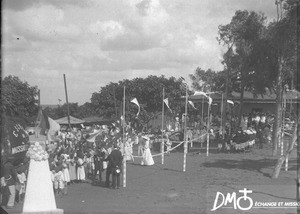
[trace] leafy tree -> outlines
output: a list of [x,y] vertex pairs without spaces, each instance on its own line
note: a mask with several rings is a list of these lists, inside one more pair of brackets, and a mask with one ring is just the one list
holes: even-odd
[[[137,78],[130,80],[126,79],[117,83],[111,83],[101,88],[99,92],[92,93],[91,104],[98,115],[108,118],[120,118],[122,113],[124,86],[125,86],[126,102],[125,100],[126,108],[126,118],[130,120],[136,120],[140,123],[144,124],[157,113],[161,111],[162,105],[162,89],[165,88],[165,97],[169,99],[170,106],[177,106],[172,108],[177,112],[181,111],[181,106],[176,104],[181,96],[185,94],[185,89],[182,80],[173,77],[169,78],[162,76],[159,77],[151,75],[145,78]],[[138,110],[136,105],[130,102],[133,98],[137,99],[141,107],[141,111],[138,119],[136,116]]]
[[37,114],[38,108],[38,90],[37,86],[31,86],[26,82],[21,81],[18,77],[9,75],[2,80],[1,95],[2,102],[1,109],[2,113],[8,116],[17,117],[21,118],[28,122],[33,121]]
[[300,78],[293,78],[297,76],[297,48],[299,45],[297,42],[297,27],[296,27],[300,20],[299,16],[296,14],[300,11],[299,8],[299,0],[276,0],[277,10],[277,20],[269,25],[269,34],[271,45],[275,51],[274,52],[274,60],[273,58],[275,68],[272,74],[274,75],[276,79],[274,83],[274,86],[276,94],[276,114],[275,121],[273,129],[273,155],[277,155],[277,147],[281,134],[281,127],[283,112],[282,103],[284,90],[284,86],[287,84],[290,88],[294,88],[294,81],[298,81]]
[[[243,97],[245,89],[252,89],[253,93],[255,89],[254,81],[249,81],[249,77],[254,77],[260,75],[258,71],[262,70],[255,70],[256,61],[254,60],[255,58],[254,51],[257,46],[256,44],[262,36],[265,29],[264,23],[266,18],[263,14],[259,14],[255,12],[249,12],[246,10],[243,11],[237,11],[229,24],[219,26],[219,36],[218,40],[222,43],[227,45],[231,47],[224,57],[224,61],[229,69],[233,75],[234,81],[230,81],[238,85],[232,85],[241,93],[240,100],[240,107],[239,118],[241,118],[242,109],[243,105]],[[260,92],[264,92],[261,89]]]
[[226,73],[223,71],[217,72],[210,69],[206,70],[206,71],[198,67],[195,71],[194,74],[190,74],[189,76],[192,81],[192,88],[195,90],[199,90],[207,92],[212,91],[225,91],[225,83]]

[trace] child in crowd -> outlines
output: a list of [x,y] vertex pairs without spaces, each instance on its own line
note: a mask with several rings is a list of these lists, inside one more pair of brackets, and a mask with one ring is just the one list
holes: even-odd
[[58,195],[61,193],[63,193],[64,185],[64,177],[63,173],[61,169],[57,168],[56,170],[52,170],[52,176],[51,176],[54,188],[54,193]]
[[19,204],[20,203],[22,203],[25,197],[25,195],[26,181],[27,181],[25,173],[20,170],[18,172],[17,170],[17,175],[19,182],[16,186],[16,189],[18,193],[17,195]]

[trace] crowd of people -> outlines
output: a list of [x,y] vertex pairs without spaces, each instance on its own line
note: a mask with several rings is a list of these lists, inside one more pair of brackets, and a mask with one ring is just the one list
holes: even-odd
[[[62,196],[68,194],[68,187],[79,183],[90,182],[94,185],[102,185],[111,188],[116,189],[120,188],[120,175],[122,171],[123,160],[136,162],[133,153],[133,146],[138,147],[139,153],[138,152],[139,160],[141,165],[153,165],[154,163],[150,148],[150,139],[146,133],[137,133],[129,126],[126,127],[124,135],[119,121],[109,126],[104,126],[94,125],[90,127],[80,128],[74,128],[60,131],[46,140],[45,149],[49,155],[48,161],[51,174],[51,178],[55,195]],[[28,173],[29,159],[25,160],[21,165],[17,167],[13,165],[14,159],[11,157],[2,158],[1,165],[1,204],[7,207],[8,209],[14,207],[15,203],[22,203],[24,199],[26,188],[26,178]]]
[[[58,194],[67,194],[67,186],[71,184],[86,182],[89,178],[95,185],[103,182],[105,176],[105,184],[107,187],[118,188],[120,187],[120,173],[122,169],[123,160],[130,161],[134,161],[133,150],[133,146],[138,146],[141,151],[141,165],[153,165],[154,163],[149,145],[151,140],[148,136],[140,134],[136,134],[134,130],[129,127],[126,131],[123,144],[123,134],[121,128],[113,124],[111,127],[105,126],[95,126],[80,130],[74,129],[70,132],[63,131],[58,134],[55,139],[47,144],[47,150],[49,154],[49,159],[50,169],[52,172],[52,178],[54,185],[55,192]],[[112,177],[112,182],[110,181],[110,177]]]
[[[134,157],[133,153],[134,147],[137,147],[137,156],[141,157],[140,165],[153,165],[154,161],[151,152],[151,142],[149,133],[139,133],[128,125],[123,129],[121,122],[118,121],[109,126],[105,125],[102,126],[96,125],[89,127],[68,129],[59,131],[55,136],[51,136],[46,142],[45,148],[49,155],[49,166],[55,194],[63,196],[68,193],[68,186],[76,184],[91,181],[93,185],[101,185],[115,189],[120,188],[120,175],[122,171],[123,161],[137,161]],[[255,134],[255,139],[261,150],[264,144],[271,141],[270,132],[271,134],[273,116],[264,114],[253,114],[242,117],[240,125],[236,132],[229,133],[233,128],[236,123],[233,119],[226,125],[223,149],[227,147],[226,143],[234,141],[243,141],[241,134]],[[24,196],[26,189],[26,178],[28,165],[24,164],[19,168],[14,167],[10,158],[5,159],[7,160],[2,160],[1,188],[5,187],[6,191],[2,190],[2,204],[4,204],[9,208],[14,206],[15,201],[20,202],[24,201]],[[204,121],[195,124],[194,128],[189,127],[187,134],[192,143],[194,139],[202,144],[207,141],[207,125]],[[211,141],[215,138],[222,138],[222,133],[220,127],[220,117],[215,116],[211,116],[210,125],[212,128],[209,134]],[[182,130],[183,122],[176,118],[174,127],[164,132],[167,139],[165,143],[168,151],[171,149],[172,141],[168,137],[173,132]]]

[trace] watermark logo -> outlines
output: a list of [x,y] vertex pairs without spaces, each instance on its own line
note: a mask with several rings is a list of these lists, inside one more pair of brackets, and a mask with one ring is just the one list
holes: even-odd
[[291,208],[300,208],[300,202],[294,201],[257,201],[256,201],[252,199],[254,198],[249,195],[254,191],[246,188],[242,188],[244,189],[238,190],[238,193],[234,192],[229,193],[225,194],[221,192],[217,191],[215,198],[211,211],[215,211],[222,208],[231,208],[235,210],[245,211],[249,211],[250,209],[265,208],[282,208],[286,209]]
[[[247,190],[245,187],[243,190],[239,190],[239,194],[240,193],[244,194],[238,198],[236,192],[228,193],[227,192],[226,196],[222,193],[221,192],[217,192],[213,207],[214,208],[210,210],[213,211],[214,211],[224,206],[229,206],[227,205],[233,204],[233,208],[236,209],[238,209],[244,211],[250,210],[253,206],[253,199],[246,194],[252,193],[252,190]],[[241,200],[244,200],[245,202],[249,202],[248,203],[245,207],[244,202],[242,206],[241,204]]]

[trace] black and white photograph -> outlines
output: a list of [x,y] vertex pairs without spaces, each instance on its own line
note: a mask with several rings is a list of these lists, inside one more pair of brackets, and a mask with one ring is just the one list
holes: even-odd
[[1,123],[0,213],[15,214],[294,214],[300,213],[300,52],[300,0],[1,0]]

